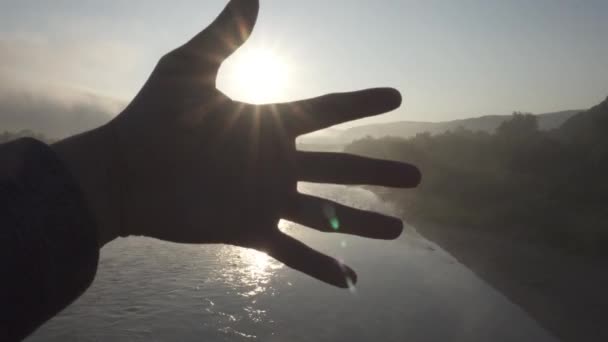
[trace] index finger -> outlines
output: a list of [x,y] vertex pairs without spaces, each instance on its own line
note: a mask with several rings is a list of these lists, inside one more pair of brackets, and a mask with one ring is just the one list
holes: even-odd
[[295,136],[301,135],[346,122],[385,113],[400,107],[402,100],[400,92],[393,88],[374,88],[354,92],[330,94],[310,99],[286,103],[270,105],[274,111],[280,114],[287,132]]

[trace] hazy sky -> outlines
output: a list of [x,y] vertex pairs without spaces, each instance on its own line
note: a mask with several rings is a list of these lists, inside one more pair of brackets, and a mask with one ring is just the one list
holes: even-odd
[[[274,96],[278,101],[309,97],[328,92],[353,90],[376,86],[392,86],[401,90],[405,98],[403,108],[381,119],[435,121],[491,114],[507,114],[515,110],[537,112],[587,108],[603,100],[608,94],[608,0],[520,0],[330,1],[261,0],[261,11],[256,29],[245,49],[272,49],[289,67],[288,80],[284,91]],[[163,53],[184,42],[210,22],[225,5],[226,0],[109,0],[103,1],[81,0],[0,0],[0,91],[27,88],[29,92],[50,91],[94,94],[126,102],[137,92],[158,59]],[[248,98],[225,74],[235,66],[227,63],[219,80],[222,90],[236,98]]]

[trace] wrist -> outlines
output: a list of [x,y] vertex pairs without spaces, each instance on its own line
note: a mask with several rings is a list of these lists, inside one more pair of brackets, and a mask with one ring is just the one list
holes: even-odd
[[112,134],[110,126],[106,125],[93,130],[59,141],[51,146],[65,163],[80,187],[88,208],[96,223],[98,244],[100,248],[120,235],[120,195],[118,184]]

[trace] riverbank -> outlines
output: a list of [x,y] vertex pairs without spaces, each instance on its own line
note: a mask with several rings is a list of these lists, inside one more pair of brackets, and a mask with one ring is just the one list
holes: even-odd
[[418,233],[438,245],[451,254],[460,262],[527,312],[545,328],[564,341],[608,341],[608,327],[605,323],[606,311],[608,307],[608,273],[606,269],[606,260],[572,255],[556,249],[496,235],[492,233],[462,228],[449,228],[428,222],[418,221],[410,223],[415,226]]

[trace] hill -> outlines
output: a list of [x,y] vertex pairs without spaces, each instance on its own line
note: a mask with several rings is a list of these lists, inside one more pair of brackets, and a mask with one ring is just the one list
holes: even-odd
[[590,147],[599,147],[608,140],[608,136],[606,132],[608,128],[608,96],[604,101],[588,110],[577,115],[570,117],[555,133],[558,138],[565,142],[576,143]]
[[[345,141],[353,141],[367,136],[378,138],[386,136],[390,136],[406,138],[414,136],[419,133],[427,132],[433,135],[443,133],[447,131],[462,128],[474,131],[481,131],[492,133],[504,122],[510,119],[511,115],[490,115],[481,117],[441,122],[427,122],[403,121],[384,124],[369,125],[351,128],[342,133],[341,139]],[[540,130],[551,130],[560,126],[566,121],[582,110],[568,110],[558,112],[541,114],[537,115]]]
[[436,243],[526,311],[546,328],[565,341],[608,341],[608,327],[602,321],[608,302],[608,276],[604,270],[608,256],[608,209],[608,183],[605,179],[608,167],[608,99],[598,105],[566,119],[562,126],[549,130],[541,130],[541,117],[517,113],[499,125],[493,133],[461,128],[434,135],[421,133],[409,138],[386,137],[378,138],[369,137],[353,142],[344,149],[348,152],[373,157],[411,162],[421,169],[423,176],[421,185],[415,189],[402,190],[371,188],[381,197],[394,203],[423,236]]
[[[444,133],[448,131],[462,128],[473,131],[480,131],[492,133],[504,122],[510,119],[511,115],[489,115],[480,117],[441,122],[405,121],[359,126],[344,130],[332,128],[313,133],[302,137],[298,140],[298,144],[302,149],[311,150],[339,150],[352,142],[366,137],[379,138],[387,136],[406,138],[412,137],[417,134],[427,132],[433,135]],[[558,112],[546,113],[537,115],[540,130],[551,130],[557,128],[582,110],[568,110]]]

